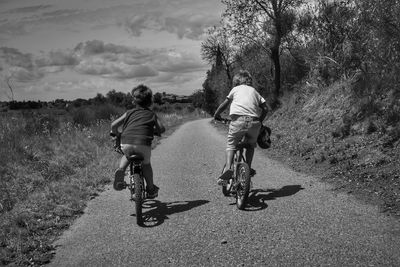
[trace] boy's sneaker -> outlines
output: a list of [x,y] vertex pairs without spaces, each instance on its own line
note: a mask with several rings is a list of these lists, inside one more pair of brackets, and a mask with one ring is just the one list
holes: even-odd
[[218,178],[217,183],[218,185],[222,186],[227,184],[230,178],[231,180],[233,173],[234,172],[230,169],[227,170]]
[[149,190],[147,186],[146,191],[147,195],[146,193],[148,199],[153,199],[157,197],[158,195],[159,187],[158,187],[155,185],[153,185],[153,190]]
[[113,186],[115,190],[120,191],[124,189],[125,187],[124,176],[125,178],[125,171],[121,169],[117,169],[115,172],[114,181]]

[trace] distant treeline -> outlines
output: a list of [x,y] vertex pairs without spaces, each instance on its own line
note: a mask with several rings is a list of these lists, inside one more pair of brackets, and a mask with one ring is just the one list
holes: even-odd
[[[132,97],[129,91],[128,93],[119,92],[113,89],[105,95],[98,93],[94,98],[86,99],[79,98],[71,101],[62,99],[57,99],[53,101],[20,101],[0,102],[1,106],[3,110],[9,109],[12,110],[29,109],[52,108],[77,108],[90,105],[111,104],[115,106],[127,108],[132,108]],[[167,103],[171,104],[178,103],[192,103],[192,96],[182,96],[173,94],[161,93],[158,92],[154,94],[154,103],[160,105],[166,104]]]

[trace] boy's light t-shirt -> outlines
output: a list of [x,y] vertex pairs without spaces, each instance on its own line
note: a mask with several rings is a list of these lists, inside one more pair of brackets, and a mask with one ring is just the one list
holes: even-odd
[[253,87],[246,85],[240,85],[233,88],[230,92],[227,97],[231,102],[229,115],[235,115],[246,116],[259,117],[261,112],[260,105],[266,102],[266,101]]

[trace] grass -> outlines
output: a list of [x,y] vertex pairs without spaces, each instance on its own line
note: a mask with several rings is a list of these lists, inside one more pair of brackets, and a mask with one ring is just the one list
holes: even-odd
[[287,162],[299,171],[316,172],[323,180],[333,183],[337,189],[350,193],[369,203],[376,204],[385,212],[400,217],[400,134],[400,127],[398,118],[394,113],[395,107],[391,106],[394,98],[384,95],[374,98],[369,96],[361,98],[352,94],[351,85],[345,82],[339,82],[326,88],[309,85],[302,86],[296,93],[285,95],[282,100],[283,106],[278,110],[267,120],[267,124],[272,128],[273,149],[267,152],[272,156]]
[[[39,265],[47,263],[51,258],[54,249],[51,244],[60,233],[71,225],[75,218],[83,213],[87,201],[97,196],[103,189],[106,184],[110,183],[113,171],[117,165],[119,156],[112,151],[112,143],[108,135],[110,127],[110,117],[115,114],[113,109],[106,107],[110,112],[107,120],[104,111],[85,109],[85,111],[73,111],[67,114],[63,111],[45,110],[34,112],[9,112],[0,114],[0,160],[0,265],[12,264],[17,265]],[[181,124],[186,121],[200,117],[201,113],[195,110],[189,114],[184,108],[180,113],[176,112],[159,115],[165,124],[169,134]],[[102,119],[98,119],[92,114],[101,114]],[[89,114],[91,121],[84,115]],[[159,142],[155,140],[154,146]]]

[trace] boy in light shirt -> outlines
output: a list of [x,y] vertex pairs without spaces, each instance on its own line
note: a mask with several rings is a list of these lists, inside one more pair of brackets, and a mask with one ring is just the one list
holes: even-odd
[[229,126],[227,141],[226,156],[226,163],[224,171],[220,178],[217,180],[218,185],[224,185],[233,175],[232,164],[236,146],[243,138],[248,145],[245,153],[247,162],[250,168],[250,174],[252,177],[255,173],[255,169],[251,169],[251,165],[254,154],[254,150],[256,146],[258,136],[262,123],[268,112],[268,108],[265,100],[256,90],[252,85],[252,77],[248,71],[241,70],[241,71],[233,77],[233,88],[224,101],[217,109],[213,117],[217,120],[221,119],[220,114],[230,105],[229,114],[232,120]]

